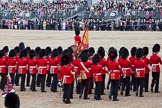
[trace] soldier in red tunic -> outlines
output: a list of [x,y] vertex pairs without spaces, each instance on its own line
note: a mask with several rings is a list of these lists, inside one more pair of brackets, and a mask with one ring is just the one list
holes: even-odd
[[53,92],[57,92],[58,76],[58,62],[57,58],[58,54],[58,50],[56,49],[55,48],[52,52],[51,57],[49,61],[50,73],[52,78],[53,78],[51,86],[51,91]]
[[0,50],[0,69],[1,83],[0,84],[1,90],[4,90],[5,85],[6,81],[6,76],[7,72],[6,74],[7,66],[7,62],[4,58],[3,60],[4,55],[4,51],[2,50]]
[[[136,47],[132,47],[131,52],[130,50],[131,54],[131,57],[129,59],[130,63],[131,61],[132,67],[134,67],[134,61],[136,60],[135,56],[137,48]],[[131,89],[134,91],[136,91],[136,84],[134,76],[134,70],[135,72],[134,68],[133,68],[131,74]]]
[[20,54],[20,58],[18,60],[18,65],[17,63],[18,67],[18,73],[20,74],[21,78],[20,92],[21,91],[25,91],[26,90],[25,87],[25,83],[27,71],[27,57],[26,59],[27,55],[27,51],[25,50],[26,49],[22,50]]
[[[26,77],[27,81],[26,79],[26,85],[27,87],[30,86],[30,74],[28,66],[27,67],[27,79]],[[27,53],[27,58],[26,56],[27,59],[27,63],[29,59],[30,58],[29,55],[31,49],[28,45],[28,47],[26,47]],[[29,64],[27,64],[27,65],[28,65]]]
[[81,37],[79,36],[80,32],[80,28],[78,27],[76,27],[75,30],[75,35],[77,36],[74,36],[75,44],[75,45],[79,47],[81,43]]
[[100,60],[101,59],[99,63],[99,64],[105,69],[101,70],[102,74],[102,83],[101,92],[102,90],[101,94],[104,95],[105,93],[104,94],[105,84],[105,79],[107,71],[106,72],[107,67],[107,63],[105,57],[104,59],[105,55],[105,49],[103,47],[99,47],[97,52],[100,56]]
[[8,64],[8,72],[10,75],[12,85],[14,85],[15,76],[16,70],[17,61],[15,57],[16,55],[15,51],[13,48],[12,51],[11,49],[9,53]]
[[[138,48],[136,52],[136,60],[134,62],[134,67],[135,71],[134,76],[136,79],[136,96],[143,97],[144,97],[143,92],[144,85],[145,75],[145,69],[148,69],[147,65],[143,62],[142,58],[143,56],[143,49],[142,48]],[[140,91],[139,89],[140,86]]]
[[78,66],[81,77],[81,90],[79,98],[82,98],[83,91],[84,93],[84,98],[85,100],[90,98],[88,98],[89,90],[88,92],[90,85],[89,75],[90,73],[89,68],[90,68],[92,63],[88,62],[88,50],[84,50],[80,55],[81,62],[80,62]]
[[103,69],[102,65],[99,64],[100,59],[100,55],[99,54],[95,54],[93,58],[93,65],[91,66],[91,70],[93,74],[93,79],[95,83],[96,87],[95,85],[94,99],[99,100],[101,100],[102,88],[102,82],[103,84],[102,79],[103,81],[102,72],[102,67]]
[[[16,69],[15,81],[15,85],[18,86],[19,86],[19,78],[20,76],[18,72],[18,66],[16,64]],[[15,60],[16,58],[16,63],[17,64],[19,57],[19,47],[17,45],[14,49],[16,53]]]
[[47,63],[46,54],[46,50],[45,49],[41,49],[39,56],[38,63],[38,74],[40,74],[40,79],[41,83],[40,81],[41,85],[41,92],[46,92],[45,89],[45,85],[47,70]]
[[[39,54],[41,50],[41,48],[39,47],[37,47],[35,48],[36,58],[39,59]],[[40,74],[38,72],[36,80],[37,86],[38,87],[40,87]],[[37,69],[38,69],[38,68],[37,67]]]
[[36,91],[36,84],[35,86],[36,81],[37,69],[37,65],[38,57],[37,59],[36,54],[34,50],[31,50],[29,53],[29,57],[30,57],[28,61],[28,66],[29,72],[32,77],[31,83],[30,90],[35,91]]
[[132,65],[128,59],[129,53],[128,49],[127,48],[123,48],[121,52],[121,55],[122,59],[120,60],[120,64],[122,72],[121,73],[123,77],[122,82],[121,95],[123,95],[123,92],[126,87],[125,96],[131,96],[130,93],[130,79],[131,73]]
[[119,99],[117,99],[118,92],[118,88],[120,77],[120,68],[119,64],[116,60],[117,56],[117,50],[116,49],[112,49],[109,53],[109,55],[108,55],[110,59],[110,60],[107,65],[108,67],[109,73],[109,77],[111,81],[111,88],[109,96],[109,100],[110,98],[111,100],[113,95],[113,101],[119,101]]
[[[149,51],[148,47],[143,47],[144,53],[144,55],[142,59],[144,61],[147,66],[149,66],[150,62],[149,58],[147,58],[147,56]],[[148,91],[149,81],[149,72],[150,70],[149,69],[145,69],[145,85],[144,89],[145,87],[145,92],[150,92]]]
[[67,104],[70,104],[71,103],[70,98],[71,86],[73,77],[74,77],[72,73],[72,69],[70,65],[72,59],[70,58],[68,54],[64,55],[61,57],[61,65],[62,65],[60,69],[59,80],[60,81],[64,84],[63,87],[63,92],[64,90],[63,97],[63,102]]
[[152,55],[150,58],[150,64],[152,68],[152,79],[151,88],[151,92],[153,92],[153,88],[155,84],[155,93],[159,93],[159,84],[160,72],[160,68],[159,63],[162,64],[161,58],[160,58],[158,54],[160,50],[160,45],[159,44],[155,44],[152,49],[153,54]]
[[46,86],[49,87],[50,87],[51,83],[51,76],[50,71],[49,62],[51,55],[51,47],[46,47],[47,57],[47,73]]

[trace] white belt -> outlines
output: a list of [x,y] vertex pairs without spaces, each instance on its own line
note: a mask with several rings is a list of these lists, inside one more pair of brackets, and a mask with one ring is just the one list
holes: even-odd
[[0,66],[0,68],[7,67],[3,65],[4,66]]
[[123,71],[129,70],[131,68],[122,68]]
[[101,73],[97,73],[96,76],[101,75]]
[[57,68],[59,66],[51,66],[51,68]]
[[71,77],[68,75],[64,75],[64,78]]
[[119,72],[119,70],[110,70],[113,72]]
[[145,68],[137,68],[136,71],[146,70],[145,69]]
[[28,68],[36,68],[36,66],[31,66]]
[[8,66],[9,68],[13,68],[17,66]]
[[159,66],[159,64],[152,64],[152,66]]
[[26,66],[19,66],[19,68],[26,68]]
[[79,68],[75,66],[74,68],[76,69]]
[[45,66],[39,66],[39,68],[48,68]]

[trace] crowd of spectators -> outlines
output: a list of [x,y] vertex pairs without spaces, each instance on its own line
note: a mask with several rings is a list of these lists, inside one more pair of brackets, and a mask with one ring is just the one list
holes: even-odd
[[[1,3],[0,6],[0,13],[1,17],[0,24],[0,28],[7,29],[21,29],[54,30],[74,30],[74,26],[77,22],[79,24],[81,29],[84,29],[85,25],[89,25],[89,30],[106,30],[137,31],[141,30],[146,31],[147,30],[156,31],[162,31],[162,2],[157,0],[103,0],[91,6],[88,6],[87,0],[69,0],[65,1],[57,1],[41,3],[21,3],[23,2]],[[78,19],[72,18],[75,14],[81,17]],[[84,13],[77,14],[82,11]],[[83,6],[85,8],[79,8]]]

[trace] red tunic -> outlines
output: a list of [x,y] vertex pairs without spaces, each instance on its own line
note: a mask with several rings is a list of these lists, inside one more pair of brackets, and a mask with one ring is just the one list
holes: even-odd
[[37,74],[37,61],[38,61],[37,57],[32,58],[34,59],[29,59],[28,62],[28,67],[30,74]]
[[18,65],[17,63],[18,67],[18,73],[21,74],[26,74],[27,72],[27,59],[25,58],[21,58],[19,59],[18,60]]
[[93,80],[96,82],[101,82],[102,80],[102,67],[103,66],[99,65],[95,64],[97,65],[93,65],[91,66],[91,70],[93,73]]
[[0,73],[5,74],[6,74],[7,64],[6,60],[2,58],[0,58]]
[[109,63],[107,64],[109,71],[110,75],[109,73],[109,78],[112,80],[120,80],[120,67],[118,62],[114,61],[109,61]]
[[135,69],[134,68],[134,61],[136,60],[135,56],[131,56],[129,59],[130,63],[131,61],[132,67],[132,72],[130,73],[134,73]]
[[99,63],[103,68],[101,71],[104,76],[107,72],[106,69],[107,71],[107,66],[106,68],[107,64],[107,62],[104,58],[102,59],[101,59]]
[[8,72],[10,73],[14,73],[12,74],[16,73],[16,68],[17,62],[15,57],[13,58],[8,58]]
[[123,59],[120,61],[120,64],[122,72],[121,72],[123,77],[130,77],[131,75],[131,71],[132,65],[129,60]]
[[81,42],[81,37],[79,36],[75,36],[74,39],[75,40],[75,44],[76,46],[80,46]]
[[148,68],[147,65],[141,60],[136,59],[134,62],[134,64],[135,74],[134,74],[136,78],[145,78],[145,68],[149,69]]
[[47,68],[48,72],[50,69],[49,60],[50,62],[50,57],[48,56],[46,57],[47,61]]
[[42,58],[38,60],[38,72],[39,74],[46,75],[47,73],[47,59],[43,58]]
[[73,58],[72,63],[74,67],[74,71],[76,76],[79,76],[80,74],[78,67],[78,65],[80,62],[80,60],[78,59],[74,59]]
[[50,74],[58,74],[58,66],[57,62],[58,64],[57,58],[52,58],[49,60]]
[[153,54],[150,58],[150,64],[152,67],[152,72],[160,72],[160,68],[159,63],[162,64],[161,58],[156,54]]
[[61,81],[65,84],[72,84],[73,78],[72,70],[71,66],[67,65],[68,66],[61,66],[60,70],[59,79]]
[[[145,65],[149,66],[150,62],[150,60],[148,58],[144,57],[141,59],[144,61]],[[145,74],[149,74],[149,72],[150,70],[146,68],[145,70]]]

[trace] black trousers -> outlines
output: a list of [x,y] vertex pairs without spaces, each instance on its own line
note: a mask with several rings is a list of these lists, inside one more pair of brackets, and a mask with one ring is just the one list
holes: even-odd
[[15,82],[16,86],[20,86],[19,85],[20,73],[19,75],[18,70],[15,77]]
[[33,91],[37,90],[36,89],[36,74],[31,74],[32,78],[30,89]]
[[102,82],[101,86],[102,84],[101,89],[101,94],[103,95],[104,94],[105,84],[105,75],[102,75]]
[[28,69],[27,72],[27,77],[26,86],[29,86],[30,84],[30,73]]
[[79,94],[80,94],[81,90],[81,82],[77,82],[76,87],[76,93]]
[[47,73],[46,86],[49,87],[50,87],[51,83],[51,75],[49,70]]
[[130,77],[126,77],[122,79],[122,87],[121,91],[123,92],[126,87],[125,96],[126,96],[130,94]]
[[25,90],[25,86],[26,74],[20,74],[21,78],[20,90],[23,91]]
[[131,76],[131,84],[130,84],[133,91],[136,91],[136,83],[134,75],[134,73],[132,73]]
[[114,101],[116,99],[117,99],[118,92],[119,80],[111,80],[111,87],[110,92],[110,96],[113,96]]
[[63,94],[63,98],[66,102],[70,102],[70,94],[71,88],[71,84],[64,84],[64,88],[63,89],[64,93]]
[[89,83],[89,79],[83,79],[85,80],[82,79],[81,85],[81,89],[80,93],[81,97],[84,91],[84,98],[87,98],[88,96],[89,90],[88,92],[90,84]]
[[3,89],[4,91],[4,89],[6,82],[6,74],[2,73],[0,73],[1,79],[0,87],[2,91]]
[[73,96],[74,85],[74,81],[72,81],[70,93],[70,97],[72,100]]
[[145,92],[148,92],[149,80],[149,74],[145,74]]
[[40,74],[40,78],[41,86],[41,91],[45,91],[45,85],[46,75],[44,75]]
[[[145,79],[143,78],[136,78],[136,95],[137,97],[139,93],[141,97],[143,94],[144,83]],[[139,88],[140,86],[140,90]]]
[[41,84],[40,76],[42,75],[38,74],[37,77],[36,81],[37,85],[37,87],[40,87],[40,82]]
[[152,72],[152,79],[151,88],[153,88],[155,84],[155,93],[156,92],[160,91],[159,90],[159,84],[160,72]]
[[[53,78],[51,86],[51,91],[56,92],[57,90],[58,79],[58,75],[56,74],[51,74],[50,76]],[[47,78],[48,78],[48,77],[47,76]]]
[[101,97],[102,91],[101,87],[102,88],[103,81],[102,83],[102,81],[100,82],[95,82],[95,86],[96,84],[95,89],[95,90],[94,94],[96,98],[96,99],[100,99]]
[[92,94],[93,82],[93,77],[90,77],[90,85],[89,90],[89,94]]
[[10,76],[12,85],[14,85],[15,81],[15,73],[10,73]]

